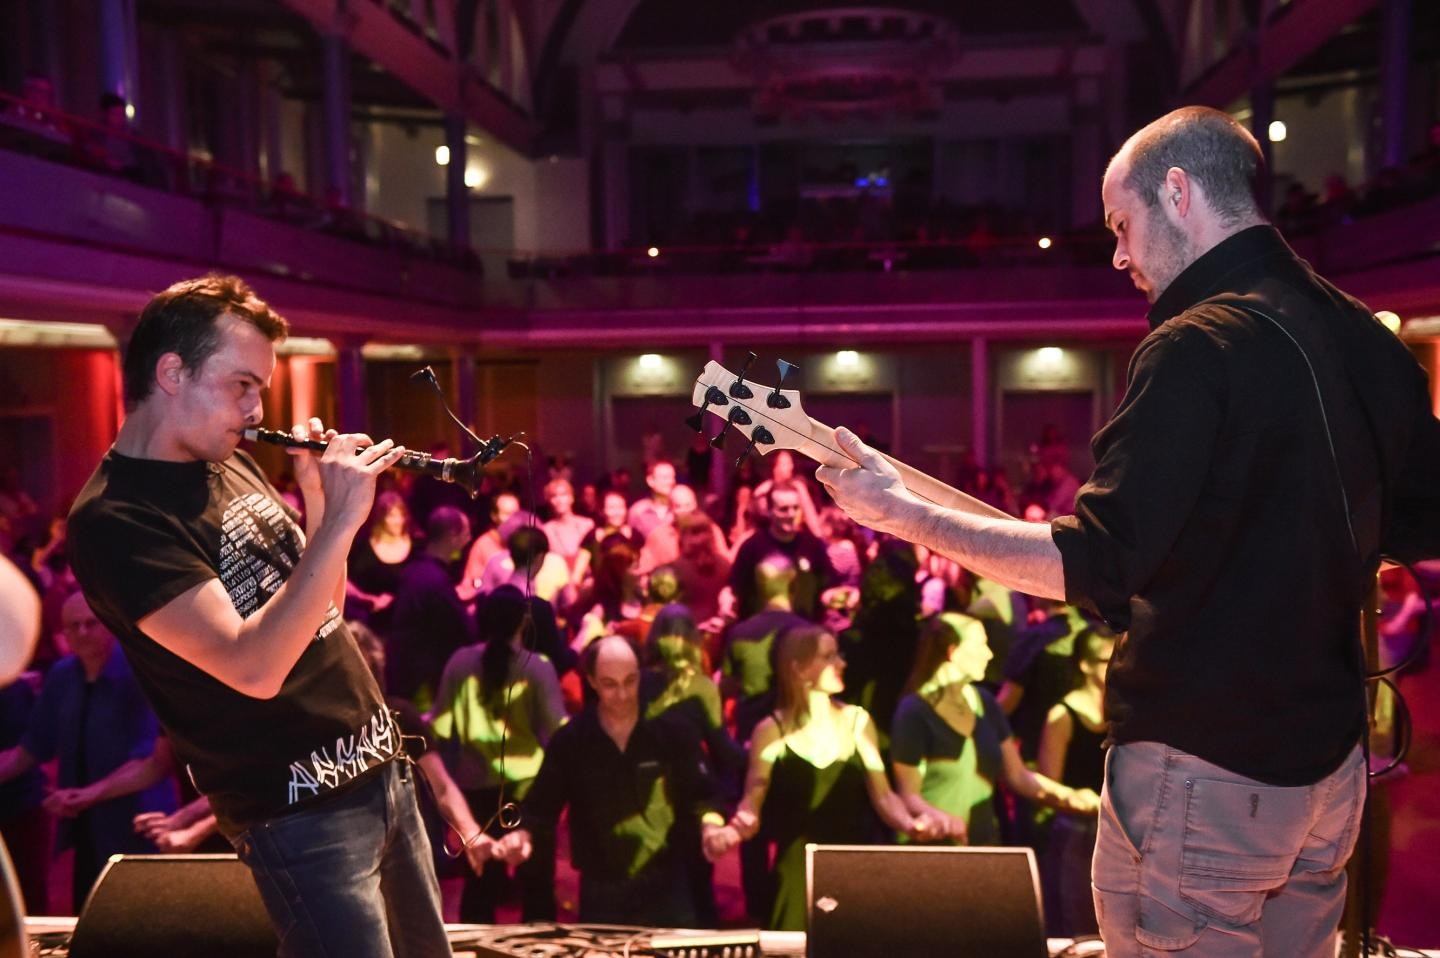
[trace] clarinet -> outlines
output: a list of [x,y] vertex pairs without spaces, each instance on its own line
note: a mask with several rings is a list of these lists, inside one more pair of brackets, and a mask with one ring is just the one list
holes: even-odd
[[[482,466],[492,460],[509,441],[496,436],[475,456],[469,459],[444,458],[439,460],[428,453],[407,450],[392,466],[396,468],[423,473],[439,480],[460,485],[474,498],[478,495]],[[320,440],[297,439],[287,432],[256,428],[248,428],[243,431],[244,439],[290,448],[324,451],[329,445]]]

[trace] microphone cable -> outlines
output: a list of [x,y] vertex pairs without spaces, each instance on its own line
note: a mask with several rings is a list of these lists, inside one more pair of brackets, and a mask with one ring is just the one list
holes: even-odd
[[[496,458],[506,446],[517,445],[525,450],[529,508],[528,527],[538,531],[534,482],[533,451],[529,445],[517,438],[526,434],[522,431],[505,440],[497,436],[488,442],[482,439],[456,415],[450,406],[433,368],[427,365],[409,376],[411,382],[425,382],[434,390],[446,414],[462,432],[478,446],[482,454],[482,465]],[[512,674],[505,677],[505,695],[500,716],[501,731],[498,764],[498,784],[496,809],[468,842],[473,842],[497,823],[507,832],[522,824],[518,804],[506,800],[506,750],[509,733],[509,717],[515,683],[512,677],[517,665],[513,661],[509,668]],[[521,671],[527,668],[534,654],[535,634],[533,611],[534,564],[527,555],[524,596],[525,610],[520,624],[521,645],[526,657],[518,664]],[[460,851],[451,853],[448,841],[442,841],[442,851],[453,860],[463,856],[468,846],[467,839],[444,814],[439,812],[449,831],[454,832],[461,842]],[[439,810],[434,794],[430,789],[431,799]]]

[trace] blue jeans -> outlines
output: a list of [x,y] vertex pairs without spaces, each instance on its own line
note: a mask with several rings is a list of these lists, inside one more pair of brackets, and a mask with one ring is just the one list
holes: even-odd
[[1196,958],[1215,956],[1324,956],[1332,958],[1345,894],[1345,865],[1356,842],[1364,798],[1366,770],[1358,745],[1335,772],[1311,786],[1277,787],[1262,784],[1162,744],[1144,741],[1112,747],[1107,758],[1092,879],[1096,911],[1108,955],[1117,958],[1182,952]]
[[402,757],[367,775],[361,783],[340,796],[290,814],[264,821],[232,839],[239,858],[250,868],[280,941],[280,958],[448,958],[451,954],[441,915],[441,901],[429,844],[416,802],[412,765]]

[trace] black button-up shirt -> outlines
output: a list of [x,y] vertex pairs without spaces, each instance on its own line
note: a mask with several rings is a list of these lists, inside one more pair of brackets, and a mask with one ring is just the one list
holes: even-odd
[[1075,515],[1054,520],[1053,536],[1063,558],[1067,600],[1095,610],[1125,635],[1109,668],[1106,712],[1114,742],[1160,741],[1252,778],[1280,785],[1310,784],[1340,765],[1364,727],[1358,616],[1382,553],[1408,560],[1440,554],[1440,424],[1432,415],[1425,375],[1408,350],[1359,303],[1317,276],[1269,226],[1257,226],[1230,236],[1190,265],[1159,298],[1150,314],[1152,330],[1132,356],[1127,393],[1114,416],[1092,441],[1097,468],[1077,496]]
[[700,855],[700,817],[707,811],[724,812],[720,790],[705,761],[697,733],[683,723],[664,716],[639,721],[622,752],[601,726],[593,706],[556,731],[546,750],[542,766],[523,804],[523,827],[551,827],[568,804],[572,865],[588,877],[612,880],[635,878]]

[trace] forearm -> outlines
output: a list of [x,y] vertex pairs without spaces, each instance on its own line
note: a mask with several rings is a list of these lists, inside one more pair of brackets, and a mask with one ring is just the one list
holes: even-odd
[[972,572],[1026,594],[1063,600],[1065,596],[1063,564],[1048,524],[981,517],[921,501],[905,502],[894,516],[889,531],[903,538],[926,546],[956,561]]
[[884,823],[890,828],[898,832],[907,833],[915,826],[914,819],[920,816],[923,812],[913,810],[907,801],[888,788],[872,797],[872,805]]
[[439,755],[433,752],[428,752],[417,761],[434,795],[436,804],[445,820],[449,822],[459,834],[462,841],[470,841],[481,831],[461,790],[457,787],[444,767]]
[[1024,773],[1018,776],[1016,781],[1010,783],[1012,789],[1031,801],[1054,808],[1063,809],[1069,808],[1074,800],[1076,790],[1041,774],[1026,769]]
[[0,753],[0,782],[6,782],[27,771],[35,765],[35,760],[23,746],[18,745]]
[[132,794],[151,787],[165,778],[169,770],[164,764],[156,760],[154,754],[142,758],[132,759],[87,787],[91,790],[90,797],[97,803]]
[[177,810],[171,817],[171,822],[175,828],[187,828],[208,817],[213,823],[214,817],[211,813],[209,798],[202,796]]
[[[306,539],[308,544],[322,531],[325,515],[325,498],[323,489],[318,486],[313,489],[302,490],[305,511]],[[337,609],[344,610],[349,589],[346,566],[348,559],[348,552],[353,539],[353,535],[346,543],[346,558],[342,560],[332,600]],[[373,602],[374,596],[365,596],[369,601]]]

